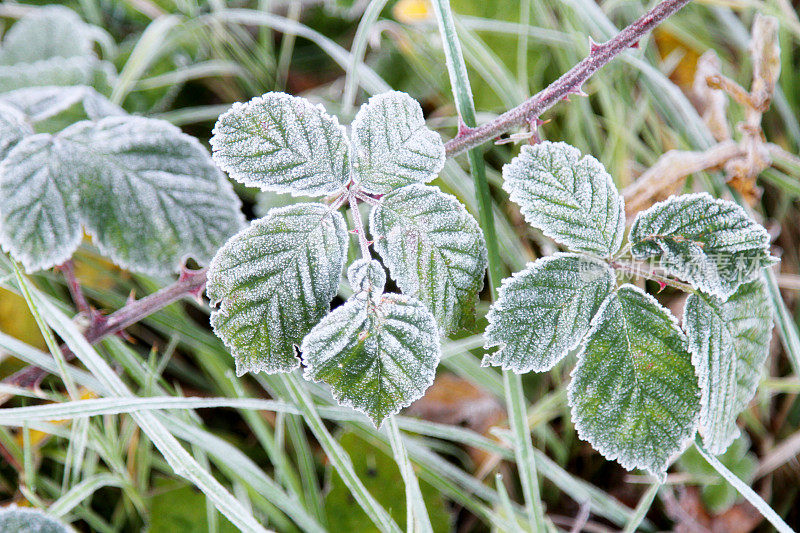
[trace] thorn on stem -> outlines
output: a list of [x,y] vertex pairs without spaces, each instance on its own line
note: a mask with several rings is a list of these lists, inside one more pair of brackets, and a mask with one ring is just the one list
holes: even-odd
[[662,292],[667,286],[667,283],[663,281],[659,280],[654,280],[659,286],[659,288],[658,293]]
[[601,49],[601,45],[594,41],[592,37],[589,37],[590,56],[591,55],[595,54]]
[[638,39],[637,41],[633,43],[630,47],[630,48],[635,49],[639,49],[640,47],[640,42]]

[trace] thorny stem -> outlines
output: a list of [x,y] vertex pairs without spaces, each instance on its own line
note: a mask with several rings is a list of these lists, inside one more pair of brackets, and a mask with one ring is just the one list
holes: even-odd
[[[517,107],[510,110],[482,126],[461,128],[457,136],[445,144],[447,157],[452,157],[520,126],[526,125],[569,94],[578,92],[583,84],[591,75],[621,52],[637,44],[639,39],[692,0],[663,0],[650,11],[638,19],[607,42],[599,45],[593,44],[588,56],[547,87]],[[117,333],[168,305],[192,294],[199,294],[206,283],[206,269],[201,269],[184,275],[176,282],[142,299],[130,303],[110,315],[98,325],[93,324],[86,333],[87,341],[94,343],[109,335]],[[37,367],[29,367],[6,378],[3,382],[24,386],[39,382],[47,372]],[[369,258],[368,244],[362,230],[358,235],[363,256]],[[360,227],[360,214],[357,209],[352,209],[354,217],[358,217]],[[67,350],[65,356],[70,360],[73,356]],[[355,201],[351,199],[351,207]],[[670,280],[671,284],[678,283]]]
[[604,66],[620,53],[637,44],[642,37],[692,0],[663,0],[651,10],[621,31],[612,39],[602,44],[591,44],[588,56],[547,87],[520,105],[479,127],[462,129],[457,136],[445,144],[446,156],[452,157],[501,135],[515,128],[528,125],[532,119],[536,118],[567,96],[580,92],[582,85],[599,69]]
[[349,196],[350,210],[354,225],[354,231],[358,236],[361,254],[363,259],[370,259],[371,257],[369,249],[369,244],[366,238],[364,226],[362,220],[360,211],[358,207],[358,201],[355,194],[350,194]]
[[615,261],[610,261],[610,266],[615,269],[636,276],[651,280],[657,282],[662,286],[668,286],[690,293],[694,293],[695,289],[689,284],[681,282],[652,270],[645,269],[640,263],[634,263]]
[[75,304],[78,312],[91,319],[92,315],[92,310],[86,299],[81,287],[80,283],[75,274],[73,261],[70,259],[58,267],[58,268],[62,273],[67,282],[67,286],[72,299]]

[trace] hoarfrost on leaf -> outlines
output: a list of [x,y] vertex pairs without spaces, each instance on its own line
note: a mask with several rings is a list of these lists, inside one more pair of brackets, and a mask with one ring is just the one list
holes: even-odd
[[36,9],[19,20],[5,35],[0,51],[0,65],[12,65],[20,63],[32,63],[53,58],[65,58],[92,55],[93,40],[91,27],[82,21],[78,15],[70,9],[62,6],[54,5]]
[[360,259],[353,262],[348,269],[347,275],[349,284],[355,293],[365,293],[369,295],[378,295],[383,292],[386,281],[386,274],[382,266],[378,261],[366,259]]
[[433,382],[440,355],[439,341],[435,319],[421,302],[403,295],[385,294],[376,300],[353,296],[323,319],[304,339],[301,348],[306,378],[327,383],[338,403],[352,407],[367,414],[377,427],[386,418],[421,397]]
[[764,363],[768,355],[772,329],[772,314],[764,283],[760,278],[741,286],[726,302],[700,292],[690,295],[686,304],[683,321],[694,366],[697,368],[701,393],[700,430],[705,447],[714,455],[722,454],[740,433],[736,424],[737,416],[745,409],[755,393]]
[[81,121],[55,135],[40,134],[27,137],[12,149],[0,166],[0,242],[29,272],[57,265],[68,259],[81,241],[81,225],[89,233],[100,250],[118,264],[131,270],[157,274],[177,273],[186,257],[192,257],[201,263],[207,263],[222,244],[243,225],[238,198],[198,141],[164,121],[135,117],[110,117],[99,121]]
[[355,181],[363,191],[375,194],[385,194],[400,187],[414,183],[426,183],[434,179],[444,166],[445,160],[444,146],[439,134],[427,128],[421,107],[418,102],[405,93],[393,91],[373,96],[361,107],[352,124],[352,139],[355,162]]
[[489,324],[485,333],[486,347],[500,346],[499,350],[484,357],[483,366],[495,365],[519,373],[547,371],[577,346],[584,337],[595,314],[614,287],[614,274],[606,264],[584,255],[558,253],[552,256],[539,259],[503,282],[497,302],[491,307],[487,317]]
[[686,344],[686,338],[672,315],[651,296],[634,286],[625,284],[605,302],[595,317],[573,372],[568,394],[573,420],[579,435],[608,459],[616,460],[626,469],[641,468],[663,478],[668,461],[694,433],[700,406],[700,394],[697,377]]
[[64,86],[85,85],[95,87],[102,92],[109,88],[116,75],[112,64],[106,61],[101,61],[93,56],[76,56],[67,58],[56,57],[29,64],[22,63],[13,65],[0,65],[0,93],[31,87],[44,86]]
[[323,196],[342,191],[350,180],[350,146],[345,131],[336,118],[327,114],[322,107],[311,104],[308,100],[283,93],[272,92],[243,103],[237,103],[218,119],[211,141],[214,159],[221,168],[229,173],[232,178],[246,185],[279,192],[288,192],[294,195]]
[[33,135],[34,131],[28,123],[24,114],[14,107],[7,104],[0,100],[0,162],[6,157],[11,150],[25,137],[29,135]]
[[613,255],[620,247],[625,226],[623,200],[616,188],[611,177],[600,162],[588,155],[581,158],[580,150],[561,142],[554,143],[545,141],[533,146],[523,146],[519,155],[503,167],[503,187],[510,195],[511,200],[518,204],[527,222],[557,242],[573,250],[595,253],[605,256]]
[[24,507],[18,507],[13,505],[0,508],[0,531],[8,533],[75,533],[74,529],[42,511],[36,508]]
[[766,230],[750,218],[741,207],[731,202],[712,198],[707,192],[671,197],[638,214],[631,228],[629,239],[632,244],[632,253],[638,260],[661,256],[660,266],[667,272],[687,281],[698,289],[725,300],[733,294],[741,284],[756,279],[764,266],[772,264],[775,260],[769,253],[770,238]]
[[0,95],[0,102],[13,106],[24,114],[30,122],[35,123],[49,119],[64,112],[77,105],[81,105],[84,117],[94,121],[110,116],[117,116],[126,115],[125,111],[91,87],[78,85],[79,86],[59,86],[29,87],[8,92]]
[[416,184],[403,187],[384,196],[370,214],[370,229],[378,252],[403,293],[420,299],[432,312],[444,335],[469,325],[473,318],[478,294],[483,286],[484,273],[487,265],[487,254],[484,238],[476,221],[456,198],[433,187]]
[[212,304],[220,307],[211,314],[211,322],[215,332],[230,349],[235,358],[238,376],[248,372],[288,372],[300,365],[295,353],[295,347],[329,310],[330,302],[337,293],[346,258],[348,239],[345,222],[341,214],[322,204],[306,203],[271,210],[267,216],[256,221],[228,241],[212,260],[208,274],[207,293]]

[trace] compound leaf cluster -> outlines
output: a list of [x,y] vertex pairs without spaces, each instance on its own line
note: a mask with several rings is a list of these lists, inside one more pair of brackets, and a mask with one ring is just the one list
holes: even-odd
[[753,396],[771,337],[771,314],[761,276],[762,269],[776,261],[769,254],[769,234],[735,204],[700,193],[673,197],[638,214],[628,237],[633,260],[661,260],[661,270],[691,284],[696,289],[687,302],[682,330],[673,316],[652,297],[633,285],[616,286],[613,268],[622,265],[621,248],[624,229],[624,203],[601,163],[562,143],[545,142],[522,148],[522,153],[503,168],[504,186],[532,226],[577,253],[560,253],[536,261],[503,283],[498,300],[488,313],[489,325],[485,333],[487,347],[499,347],[484,358],[484,365],[495,365],[518,372],[547,370],[580,345],[568,395],[577,432],[604,455],[629,469],[642,468],[662,477],[671,458],[699,428],[711,452],[722,454],[737,436],[736,418]]
[[[391,92],[372,97],[357,113],[349,132],[322,108],[300,98],[274,92],[234,106],[218,120],[211,143],[215,161],[237,181],[269,191],[305,197],[331,196],[332,208],[323,204],[274,202],[264,217],[232,238],[213,259],[208,275],[208,293],[217,309],[211,314],[215,330],[236,357],[238,372],[286,372],[299,365],[294,349],[300,348],[306,378],[327,382],[338,401],[367,413],[376,424],[422,395],[432,382],[439,357],[439,336],[469,325],[487,265],[485,243],[477,222],[456,199],[437,188],[423,185],[434,178],[444,165],[444,146],[438,134],[426,128],[420,105],[405,93]],[[374,246],[404,295],[382,293],[387,277],[382,265],[368,257],[353,263],[347,274],[354,293],[343,305],[327,314],[338,287],[348,250],[345,223],[335,206],[366,201],[373,205],[369,220]],[[362,227],[352,229],[368,248]]]

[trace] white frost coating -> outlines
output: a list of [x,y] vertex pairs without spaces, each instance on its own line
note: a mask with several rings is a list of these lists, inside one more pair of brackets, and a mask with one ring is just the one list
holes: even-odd
[[6,157],[13,147],[17,145],[24,137],[34,134],[34,130],[28,123],[24,114],[14,107],[7,104],[0,99],[0,163]]
[[0,64],[7,65],[22,63],[31,63],[56,57],[63,58],[91,55],[93,42],[91,27],[83,22],[73,10],[62,6],[50,6],[37,9],[19,20],[5,35],[0,51]]
[[38,509],[27,507],[19,507],[13,505],[0,508],[0,531],[7,533],[76,533],[73,528],[61,522],[55,518]]
[[715,297],[699,293],[690,295],[687,301],[683,319],[693,363],[698,371],[701,396],[700,431],[706,448],[714,455],[723,454],[740,433],[735,420],[754,396],[764,363],[768,355],[773,323],[772,311],[768,299],[764,282],[760,279],[744,285],[724,303]]
[[640,259],[661,256],[661,267],[668,272],[685,280],[696,287],[723,300],[731,296],[741,284],[756,279],[760,274],[762,268],[777,260],[769,255],[770,237],[766,230],[750,218],[742,208],[732,202],[713,198],[707,192],[671,197],[638,214],[632,225],[629,237],[634,257]]
[[322,204],[306,203],[271,210],[268,216],[258,220],[229,240],[216,255],[209,266],[207,292],[212,305],[220,307],[211,314],[211,322],[215,332],[231,350],[240,376],[247,372],[288,372],[300,365],[295,353],[295,346],[328,311],[330,302],[337,293],[346,257],[348,239],[345,222],[341,214]]
[[403,293],[417,298],[427,305],[439,323],[442,334],[447,334],[469,325],[473,318],[478,294],[482,288],[487,261],[487,253],[483,235],[476,221],[455,197],[441,192],[438,188],[416,184],[398,189],[384,196],[370,214],[370,229],[378,252]]
[[353,145],[355,178],[361,189],[369,193],[384,194],[410,183],[426,183],[435,178],[445,165],[444,145],[439,134],[427,128],[421,107],[418,102],[405,93],[393,91],[373,96],[360,109],[352,123],[352,141]]
[[368,294],[376,296],[383,292],[386,281],[386,274],[381,264],[374,260],[360,259],[353,262],[348,269],[347,274],[349,284],[355,293],[365,292]]
[[80,214],[78,209],[79,195],[78,176],[65,171],[61,162],[69,148],[57,138],[48,134],[37,134],[25,138],[14,147],[0,165],[0,241],[2,248],[23,264],[26,271],[30,273],[60,264],[69,259],[82,239]]
[[440,359],[440,349],[435,319],[423,304],[417,300],[396,294],[385,294],[376,302],[354,296],[324,318],[304,339],[301,348],[306,379],[326,382],[331,388],[334,397],[339,404],[352,407],[367,414],[378,428],[384,419],[421,397],[434,380],[435,371]]
[[517,373],[538,372],[549,370],[581,342],[589,328],[590,321],[614,288],[615,278],[608,265],[584,255],[558,253],[552,256],[539,259],[511,277],[503,280],[498,299],[487,314],[488,326],[485,332],[486,348],[501,346],[498,351],[485,355],[481,366],[499,366]]
[[4,247],[23,263],[29,272],[59,264],[68,258],[79,244],[82,226],[91,234],[100,250],[118,264],[131,270],[157,274],[176,273],[187,256],[206,264],[222,244],[243,225],[244,219],[239,210],[239,202],[230,185],[199,142],[164,121],[135,117],[110,117],[97,122],[78,122],[56,135],[37,135],[27,138],[13,149],[0,167],[0,238]]
[[303,98],[273,92],[253,99],[246,103],[235,103],[232,108],[218,119],[211,139],[214,161],[234,179],[246,185],[279,192],[288,192],[294,195],[324,196],[343,190],[350,179],[350,147],[344,127],[339,124],[337,118],[327,114],[322,106],[315,106]]
[[527,222],[557,242],[573,250],[597,253],[604,256],[613,255],[621,246],[625,225],[623,199],[619,194],[611,177],[600,162],[588,155],[581,158],[580,150],[561,142],[554,143],[546,141],[533,146],[523,146],[519,155],[503,167],[503,187],[510,195],[511,200],[518,204]]
[[55,57],[50,59],[38,61],[30,64],[0,65],[0,93],[6,92],[18,89],[37,86],[60,86],[91,85],[101,89],[109,87],[115,76],[113,65],[106,61],[100,61],[96,58],[91,56],[77,56],[68,58]]
[[694,435],[700,408],[700,393],[696,374],[686,347],[686,339],[675,318],[651,296],[634,286],[626,284],[604,302],[594,319],[578,358],[568,390],[568,400],[579,437],[591,443],[593,447],[608,459],[617,460],[625,469],[642,468],[663,479],[668,461]]
[[78,104],[82,105],[86,118],[96,120],[110,116],[126,115],[125,111],[92,88],[87,86],[47,86],[43,87],[32,87],[15,90],[4,94],[0,94],[0,101],[14,107],[26,115],[31,122],[39,122],[55,116]]

